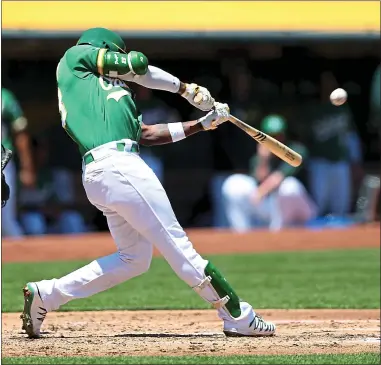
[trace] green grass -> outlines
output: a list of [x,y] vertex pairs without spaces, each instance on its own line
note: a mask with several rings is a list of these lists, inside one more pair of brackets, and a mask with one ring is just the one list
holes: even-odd
[[213,356],[195,356],[173,357],[166,356],[160,357],[156,356],[152,357],[62,357],[33,357],[11,358],[3,358],[2,363],[5,364],[380,364],[380,355],[376,353],[364,353],[362,354],[346,354],[324,355],[295,355],[273,356]]
[[[358,250],[320,251],[255,254],[209,257],[213,262],[225,275],[240,296],[251,303],[257,308],[380,308],[380,249],[362,249]],[[151,268],[147,273],[107,291],[86,299],[73,301],[61,309],[65,310],[145,309],[169,309],[210,308],[193,291],[174,274],[167,263],[161,257],[153,260]],[[15,263],[3,264],[2,276],[3,312],[21,312],[23,303],[21,289],[27,281],[37,281],[43,279],[58,278],[88,262],[51,262],[49,263]]]

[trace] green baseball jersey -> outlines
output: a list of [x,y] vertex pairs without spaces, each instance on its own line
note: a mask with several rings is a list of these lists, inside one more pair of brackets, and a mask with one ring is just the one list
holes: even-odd
[[[78,145],[81,155],[96,147],[109,142],[124,139],[139,141],[141,132],[141,114],[136,107],[132,90],[127,85],[124,81],[103,76],[103,58],[106,50],[87,45],[79,45],[69,49],[60,61],[57,68],[57,76],[59,107],[63,127],[69,135]],[[127,58],[120,54],[115,58],[115,63],[127,63]]]
[[350,157],[347,134],[354,129],[353,118],[349,107],[345,104],[341,106],[335,106],[330,103],[322,104],[317,102],[307,105],[300,122],[308,142],[311,158],[322,158],[331,161],[349,161]]
[[12,138],[12,134],[23,131],[27,126],[27,119],[23,116],[23,112],[17,100],[11,91],[7,90],[9,89],[2,88],[2,131],[1,140],[3,145],[8,149],[13,150]]
[[[290,176],[296,176],[304,182],[305,177],[304,174],[304,164],[308,156],[308,151],[306,147],[302,144],[298,142],[294,141],[286,141],[284,143],[296,152],[300,154],[303,158],[304,162],[298,167],[294,167],[290,165],[276,156],[271,153],[269,160],[269,167],[270,173],[277,171],[281,171],[285,177]],[[249,171],[251,175],[255,176],[255,171],[258,165],[259,161],[259,156],[255,155],[249,160]]]

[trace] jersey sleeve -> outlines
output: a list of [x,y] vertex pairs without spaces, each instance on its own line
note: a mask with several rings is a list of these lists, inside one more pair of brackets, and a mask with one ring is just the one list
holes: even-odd
[[67,51],[65,56],[67,64],[72,73],[79,78],[86,78],[89,74],[94,73],[100,73],[100,68],[98,64],[98,58],[108,50],[99,48],[89,45],[79,45],[71,48]]
[[100,69],[101,73],[107,76],[113,77],[117,77],[131,72],[134,75],[145,75],[148,71],[148,66],[149,62],[147,58],[142,52],[132,51],[127,54],[116,52],[107,51],[102,58],[99,58]]
[[27,121],[23,114],[23,112],[19,103],[16,98],[12,92],[6,89],[2,89],[3,116],[9,121],[11,128],[14,132],[20,132],[26,129],[27,125]]
[[135,75],[143,75],[147,73],[148,69],[148,60],[146,56],[140,52],[132,51],[127,54],[108,51],[107,49],[94,47],[90,45],[79,45],[69,49],[66,54],[67,63],[74,75],[80,78],[85,78],[91,73],[95,73],[112,77],[117,77],[131,72]]
[[[285,177],[295,175],[301,168],[303,164],[297,167],[294,167],[285,162],[282,162],[279,167],[278,171],[282,172]],[[300,143],[290,143],[289,147],[302,156],[304,160],[306,160],[308,156],[308,151],[306,147],[302,144]]]

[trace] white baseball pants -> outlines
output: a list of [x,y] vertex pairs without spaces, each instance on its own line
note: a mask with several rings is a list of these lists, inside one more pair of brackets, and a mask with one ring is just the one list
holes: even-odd
[[222,187],[222,193],[225,211],[229,224],[234,230],[243,232],[249,230],[254,227],[263,225],[273,230],[277,230],[294,224],[306,222],[316,216],[316,207],[301,182],[293,177],[289,177],[285,178],[277,190],[265,198],[256,206],[251,203],[250,198],[257,188],[257,183],[255,179],[249,175],[239,174],[234,174],[226,179]]
[[[83,167],[83,184],[89,201],[104,213],[107,218],[109,228],[117,248],[117,253],[95,260],[86,266],[59,279],[45,280],[37,283],[45,308],[49,311],[55,310],[72,299],[87,297],[110,288],[147,271],[151,261],[154,244],[179,277],[193,288],[201,284],[205,277],[204,269],[208,263],[195,250],[176,218],[164,189],[154,173],[137,154],[123,151],[117,151],[115,141],[96,148],[90,151],[96,160]],[[254,311],[248,303],[241,302],[241,316],[234,320],[222,308],[218,309],[219,317],[226,321],[239,321],[246,324],[254,318]],[[198,294],[209,303],[218,300],[214,291],[207,286]]]

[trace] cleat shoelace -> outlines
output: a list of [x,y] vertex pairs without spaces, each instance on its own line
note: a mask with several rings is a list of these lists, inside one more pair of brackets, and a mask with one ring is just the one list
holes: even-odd
[[272,326],[266,323],[261,316],[256,314],[255,318],[254,319],[251,323],[251,325],[254,324],[254,329],[257,330],[257,328],[260,332],[273,331]]

